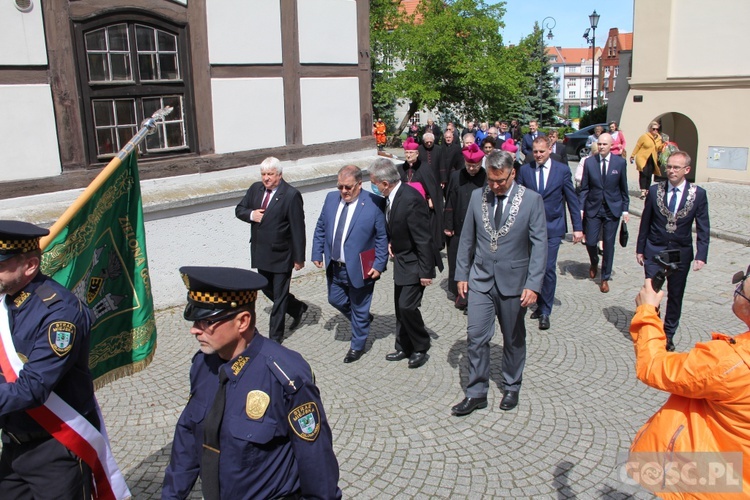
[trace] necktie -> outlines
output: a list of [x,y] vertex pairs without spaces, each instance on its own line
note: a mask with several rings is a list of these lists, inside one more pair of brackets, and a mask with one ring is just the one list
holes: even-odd
[[390,203],[390,197],[386,197],[386,209],[385,214],[387,222],[389,222],[390,216],[390,208],[391,210]]
[[671,197],[668,203],[668,209],[673,215],[676,211],[676,205],[677,197],[679,190],[678,188],[674,187],[671,190]]
[[270,200],[270,198],[272,191],[268,189],[267,188],[265,196],[262,202],[261,209],[264,210],[266,209]]
[[219,387],[213,403],[204,421],[203,449],[201,463],[201,474],[203,496],[207,500],[220,500],[219,480],[220,432],[225,407],[226,395],[226,384],[228,377],[224,369],[219,368]]
[[494,220],[495,224],[495,228],[496,230],[500,227],[500,223],[502,218],[503,208],[503,202],[507,195],[497,195],[496,200],[496,208]]
[[343,236],[348,210],[349,203],[345,203],[342,211],[339,217],[338,223],[336,227],[335,232],[331,254],[331,258],[335,261],[341,261],[341,248]]
[[544,192],[545,185],[544,180],[544,170],[543,165],[539,165],[539,172],[538,187],[538,191],[540,194]]
[[604,158],[602,158],[602,177],[603,179],[606,177],[607,173],[607,168],[606,159]]

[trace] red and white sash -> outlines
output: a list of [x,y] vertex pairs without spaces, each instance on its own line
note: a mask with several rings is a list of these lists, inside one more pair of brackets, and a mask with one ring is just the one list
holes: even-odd
[[[119,500],[131,498],[130,492],[112,454],[103,419],[98,405],[95,401],[101,428],[101,432],[56,394],[52,392],[46,402],[41,406],[26,411],[31,417],[64,446],[79,457],[91,468],[94,480],[93,494],[95,499],[110,500]],[[23,367],[23,362],[18,356],[14,347],[8,319],[8,311],[5,300],[5,294],[0,294],[0,368],[7,383],[14,383]]]

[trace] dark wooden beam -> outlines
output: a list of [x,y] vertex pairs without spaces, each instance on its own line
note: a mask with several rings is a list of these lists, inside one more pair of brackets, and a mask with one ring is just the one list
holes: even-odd
[[[183,156],[158,160],[139,160],[140,179],[164,178],[173,176],[219,171],[259,164],[268,156],[275,156],[282,161],[306,159],[317,157],[342,154],[370,149],[374,151],[376,146],[372,135],[358,139],[306,146],[300,144],[274,148],[269,148],[218,155],[193,156]],[[4,182],[0,183],[0,199],[6,199],[80,188],[86,187],[105,165],[101,164],[91,169],[65,172],[59,176],[37,179]]]
[[302,143],[301,97],[300,82],[300,61],[299,44],[297,0],[281,0],[281,24],[283,64],[282,68],[284,95],[284,109],[286,140],[286,145],[297,145]]
[[27,66],[23,67],[15,66],[0,66],[0,85],[24,85],[45,84],[49,84],[49,73],[46,66]]
[[359,61],[359,71],[358,73],[359,81],[361,133],[362,137],[370,136],[372,133],[372,127],[374,120],[372,113],[371,76],[370,43],[370,39],[369,0],[357,0],[357,32]]
[[49,66],[49,78],[55,115],[61,165],[63,171],[81,168],[85,162],[83,128],[72,35],[70,23],[69,1],[53,1],[41,2],[43,16]]
[[192,81],[193,111],[195,119],[195,124],[197,131],[197,150],[200,155],[215,153],[213,122],[213,115],[208,40],[206,1],[189,1],[188,6],[188,21],[187,34],[190,44],[191,71]]

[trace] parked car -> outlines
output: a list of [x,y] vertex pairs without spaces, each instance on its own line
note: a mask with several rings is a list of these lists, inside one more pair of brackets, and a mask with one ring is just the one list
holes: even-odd
[[589,149],[586,144],[588,137],[593,134],[594,128],[601,125],[605,131],[609,129],[606,123],[601,123],[599,124],[593,124],[571,133],[565,134],[563,142],[566,147],[566,154],[569,156],[575,156],[579,159],[586,156],[590,153]]

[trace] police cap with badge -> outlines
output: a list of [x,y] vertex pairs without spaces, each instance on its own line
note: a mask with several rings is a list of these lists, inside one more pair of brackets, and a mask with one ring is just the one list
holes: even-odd
[[255,302],[259,290],[267,286],[267,280],[261,275],[252,271],[238,268],[226,267],[194,266],[186,266],[179,269],[184,283],[188,290],[187,297],[187,304],[184,311],[184,318],[189,321],[197,321],[219,317],[242,306]]
[[49,230],[23,221],[7,220],[0,220],[0,262],[5,261],[17,255],[40,249],[39,242],[40,238],[49,234]]

